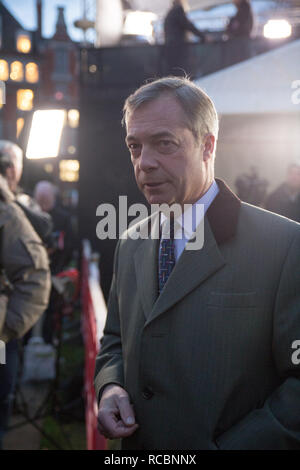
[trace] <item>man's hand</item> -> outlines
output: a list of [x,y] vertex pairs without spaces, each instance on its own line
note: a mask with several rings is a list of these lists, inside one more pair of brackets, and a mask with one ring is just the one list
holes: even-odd
[[98,419],[98,429],[101,434],[110,439],[114,439],[127,437],[134,433],[139,426],[135,423],[135,418],[132,406],[131,406],[128,394],[124,389],[117,385],[112,384],[106,386],[103,391],[99,406]]

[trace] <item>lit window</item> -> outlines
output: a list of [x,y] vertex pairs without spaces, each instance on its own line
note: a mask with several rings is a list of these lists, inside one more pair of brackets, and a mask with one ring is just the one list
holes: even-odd
[[78,110],[76,109],[70,109],[68,112],[68,116],[69,126],[72,128],[77,128],[79,124],[79,120],[80,114]]
[[22,132],[24,125],[24,118],[19,118],[17,119],[16,132],[16,137],[19,138],[21,132]]
[[7,81],[9,77],[9,69],[7,61],[3,60],[0,60],[0,80]]
[[38,65],[32,62],[31,62],[26,65],[26,69],[25,73],[26,77],[26,81],[31,82],[29,83],[34,83],[38,82],[39,78],[39,72]]
[[60,181],[71,182],[77,182],[79,179],[79,171],[80,165],[78,160],[61,160],[59,166]]
[[18,52],[25,53],[29,53],[31,50],[31,40],[29,35],[25,34],[19,34],[17,38],[17,48]]
[[34,94],[32,90],[28,89],[19,89],[17,92],[17,105],[18,109],[22,110],[27,111],[31,110],[33,106],[33,102]]
[[11,63],[11,71],[10,76],[11,80],[18,81],[22,81],[24,76],[23,64],[22,63],[18,61],[15,61]]

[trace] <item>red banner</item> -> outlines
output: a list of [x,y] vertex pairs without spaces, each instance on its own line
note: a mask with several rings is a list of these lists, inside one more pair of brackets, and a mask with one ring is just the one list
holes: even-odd
[[95,311],[90,290],[89,279],[89,261],[84,252],[83,254],[82,263],[81,294],[83,311],[82,320],[82,325],[85,348],[85,368],[84,375],[85,395],[86,409],[85,407],[86,425],[87,449],[90,450],[105,450],[107,447],[105,438],[98,433],[97,426],[97,418],[98,410],[93,381],[94,381],[95,361],[99,348],[99,341],[97,337],[97,328]]

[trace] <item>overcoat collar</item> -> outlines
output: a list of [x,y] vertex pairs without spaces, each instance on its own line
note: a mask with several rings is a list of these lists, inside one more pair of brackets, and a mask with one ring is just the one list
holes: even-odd
[[224,243],[235,236],[241,203],[240,199],[233,193],[223,180],[215,178],[219,188],[219,192],[207,211],[207,218],[216,241],[219,246]]
[[[222,180],[216,179],[220,191],[209,208],[204,219],[204,247],[199,250],[184,250],[159,297],[157,288],[158,270],[158,254],[159,240],[155,239],[143,240],[136,252],[134,258],[138,290],[146,319],[145,326],[171,307],[199,285],[225,265],[225,261],[219,250],[219,246],[225,243],[235,236],[239,215],[240,201]],[[153,230],[159,222],[159,217],[155,217]]]

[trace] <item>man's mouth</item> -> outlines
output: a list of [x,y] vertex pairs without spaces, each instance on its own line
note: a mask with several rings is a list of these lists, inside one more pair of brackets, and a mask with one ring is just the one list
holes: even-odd
[[165,183],[161,182],[146,182],[148,183],[144,183],[144,185],[145,187],[154,188],[159,186]]

